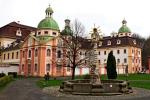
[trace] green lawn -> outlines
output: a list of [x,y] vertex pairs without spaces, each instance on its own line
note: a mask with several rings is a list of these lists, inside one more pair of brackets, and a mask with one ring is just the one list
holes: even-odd
[[131,87],[135,87],[147,89],[150,89],[150,81],[144,81],[140,80],[142,81],[130,81],[130,83]]
[[[121,80],[128,80],[130,83],[131,87],[137,87],[141,88],[150,89],[150,74],[129,74],[128,76],[122,75],[118,75],[118,78],[116,79]],[[39,80],[37,83],[37,85],[41,88],[47,87],[50,86],[58,86],[64,81],[62,80],[52,80],[46,81],[43,79],[44,80]],[[107,76],[106,75],[102,75],[101,78],[101,80],[107,79]],[[86,76],[76,76],[76,79],[84,79],[82,78]]]
[[37,80],[37,85],[41,88],[47,87],[50,86],[59,86],[62,82],[64,80],[49,80],[47,81],[43,80],[39,80],[38,82]]
[[[122,75],[118,75],[117,79],[120,80],[150,80],[150,74],[130,74],[127,76],[123,74]],[[107,75],[102,75],[101,77],[102,81],[103,79],[107,79]]]

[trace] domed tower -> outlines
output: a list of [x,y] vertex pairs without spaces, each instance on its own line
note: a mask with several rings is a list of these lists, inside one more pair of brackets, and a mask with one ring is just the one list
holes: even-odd
[[44,19],[40,21],[37,28],[38,28],[37,32],[36,37],[39,38],[40,42],[45,42],[54,37],[55,37],[59,35],[59,27],[56,21],[54,20],[52,16],[54,12],[50,6],[49,4],[49,6],[45,11],[46,15]]
[[71,29],[70,25],[70,21],[71,20],[67,19],[65,21],[65,27],[63,31],[62,29],[61,35],[73,35],[73,31]]
[[131,36],[131,32],[130,28],[128,28],[126,24],[127,24],[127,21],[124,19],[122,22],[122,27],[120,27],[120,30],[119,28],[118,33],[119,37],[127,36]]

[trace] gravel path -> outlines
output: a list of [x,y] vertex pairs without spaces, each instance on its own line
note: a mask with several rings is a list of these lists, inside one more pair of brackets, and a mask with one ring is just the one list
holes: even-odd
[[[61,100],[66,100],[64,99],[69,100],[78,100],[76,99],[81,100],[130,100],[128,99],[132,100],[136,100],[134,99],[141,100],[150,100],[150,90],[143,89],[139,88],[133,88],[133,90],[134,92],[130,94],[117,95],[113,96],[83,96],[77,95],[65,94],[58,91],[59,89],[59,87],[57,86],[53,87],[47,87],[43,89],[43,92],[49,94],[51,96],[53,96],[61,98]],[[143,99],[144,98],[146,99]]]
[[36,83],[37,79],[20,79],[22,80],[18,80],[11,83],[2,91],[1,90],[0,96],[0,100],[58,100],[56,99],[54,98],[56,97],[51,97],[48,95],[42,92],[41,89],[39,89],[36,85]]
[[28,79],[23,79],[15,81],[9,84],[4,90],[0,92],[0,100],[78,100],[76,99],[81,100],[136,100],[150,100],[150,90],[141,89],[137,88],[134,88],[134,92],[135,93],[126,95],[108,96],[87,96],[71,95],[65,94],[58,92],[59,87],[53,87],[45,88],[42,90],[36,86],[36,81],[39,79],[32,79],[26,78]]

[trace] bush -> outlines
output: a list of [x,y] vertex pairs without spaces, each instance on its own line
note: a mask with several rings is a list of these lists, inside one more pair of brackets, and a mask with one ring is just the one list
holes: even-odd
[[2,72],[1,74],[0,72],[0,78],[6,76],[6,74]]
[[11,76],[5,76],[0,78],[0,87],[4,86],[8,83],[13,80],[13,76],[9,75]]
[[8,72],[8,75],[12,75],[14,77],[12,78],[17,78],[17,72]]

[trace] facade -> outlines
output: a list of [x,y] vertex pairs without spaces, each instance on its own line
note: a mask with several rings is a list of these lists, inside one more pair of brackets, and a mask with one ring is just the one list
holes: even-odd
[[[53,17],[53,9],[49,6],[45,11],[46,15],[44,19],[39,22],[37,28],[30,27],[23,25],[15,26],[17,23],[11,23],[1,28],[0,33],[0,38],[1,48],[1,66],[6,67],[10,69],[10,66],[16,66],[19,68],[17,69],[14,68],[19,74],[29,76],[44,76],[47,72],[52,76],[70,76],[72,72],[71,67],[70,60],[64,56],[69,52],[65,46],[64,42],[60,36],[64,36],[64,38],[69,39],[68,37],[73,34],[73,33],[70,27],[70,20],[68,19],[65,20],[65,26],[64,30],[60,31],[59,26]],[[131,73],[136,73],[142,70],[141,61],[141,47],[142,45],[140,41],[132,37],[132,32],[127,26],[127,20],[122,20],[122,26],[117,33],[114,33],[110,36],[105,37],[101,35],[101,33],[97,28],[93,28],[90,39],[86,39],[82,38],[85,42],[81,45],[82,49],[79,54],[79,59],[87,56],[87,51],[93,50],[94,57],[90,58],[91,62],[95,63],[100,74],[106,74],[106,65],[108,54],[111,50],[116,58],[117,66],[117,74],[125,74],[126,72]],[[89,65],[89,61],[85,60],[83,64],[77,67],[75,73],[76,75],[89,74],[90,70]],[[10,25],[13,24],[17,30],[9,30],[14,32],[13,36],[7,34],[5,35],[10,37],[4,37],[7,29],[12,26]],[[91,42],[95,45],[90,46]],[[1,30],[5,30],[4,34]]]
[[20,24],[15,22],[12,22],[0,28],[0,73],[3,72],[7,74],[9,72],[17,72],[19,71],[20,55],[20,46],[21,42],[23,42],[26,37],[33,31],[36,31],[36,28]]
[[102,74],[106,74],[106,68],[107,58],[110,51],[113,51],[114,57],[115,55],[117,65],[117,69],[116,69],[118,74],[133,73],[137,73],[141,71],[142,69],[141,60],[142,62],[141,56],[141,52],[142,42],[139,40],[133,37],[132,36],[131,30],[128,28],[126,24],[128,22],[125,20],[122,21],[122,26],[119,30],[118,33],[113,33],[112,36],[104,37],[103,37],[101,41],[98,45],[97,50],[97,55],[98,62],[97,66],[99,66],[100,73]]

